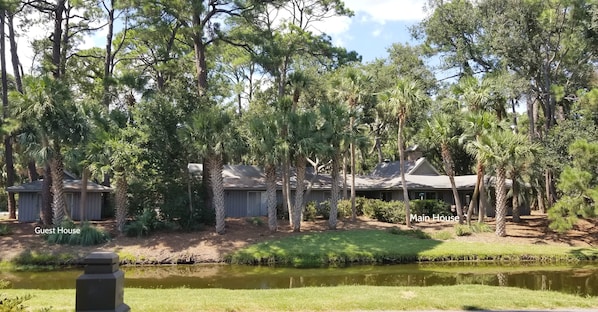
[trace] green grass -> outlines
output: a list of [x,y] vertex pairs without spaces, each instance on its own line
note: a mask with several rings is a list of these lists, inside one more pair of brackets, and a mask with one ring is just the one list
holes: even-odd
[[[188,289],[183,288],[173,289],[125,289],[124,300],[134,311],[272,311],[333,311],[378,310],[408,310],[431,309],[435,310],[510,309],[598,308],[598,297],[583,297],[547,291],[534,291],[525,289],[476,285],[458,285],[452,286],[409,287],[346,286],[263,290]],[[11,297],[32,294],[34,297],[24,303],[34,310],[51,306],[53,311],[74,311],[75,303],[75,290],[36,290],[8,289],[0,291]]]
[[493,243],[446,241],[413,237],[417,233],[409,233],[398,235],[392,231],[366,230],[359,231],[341,231],[305,234],[254,244],[233,253],[226,257],[228,261],[235,264],[266,264],[289,265],[300,267],[314,267],[324,265],[335,265],[351,263],[402,263],[434,261],[503,261],[514,262],[525,261],[548,262],[570,262],[583,260],[598,261],[598,248],[576,248],[546,245],[525,245]]

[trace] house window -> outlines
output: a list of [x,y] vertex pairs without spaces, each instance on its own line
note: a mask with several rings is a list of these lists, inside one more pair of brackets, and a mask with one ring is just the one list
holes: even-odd
[[70,217],[68,218],[73,218],[73,214],[72,213],[74,202],[74,198],[73,193],[65,193],[65,199],[67,214]]
[[437,199],[437,196],[436,192],[418,192],[416,198],[416,199],[423,200],[433,200]]
[[388,202],[392,200],[392,192],[381,192],[381,200]]

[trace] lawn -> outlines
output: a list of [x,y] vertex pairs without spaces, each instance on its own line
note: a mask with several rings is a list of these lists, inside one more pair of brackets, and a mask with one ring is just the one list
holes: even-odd
[[598,259],[598,248],[583,248],[552,245],[519,244],[452,241],[441,241],[423,237],[422,233],[409,231],[356,230],[305,234],[257,243],[241,249],[228,256],[227,260],[232,263],[239,264],[267,264],[290,265],[301,267],[351,263],[401,263],[435,261],[502,261],[515,262],[524,261],[547,262],[567,262],[585,260],[594,261]]
[[[195,289],[143,289],[127,288],[124,295],[125,301],[134,311],[158,312],[169,311],[340,311],[371,310],[406,310],[431,309],[435,310],[512,309],[598,308],[598,297],[583,297],[546,291],[534,291],[525,289],[476,285],[458,285],[456,286],[400,287],[355,286],[255,290]],[[44,307],[52,307],[52,311],[74,311],[75,303],[75,290],[21,290],[7,289],[0,292],[12,297],[27,294],[33,294],[33,298],[25,302],[25,306],[38,310]]]

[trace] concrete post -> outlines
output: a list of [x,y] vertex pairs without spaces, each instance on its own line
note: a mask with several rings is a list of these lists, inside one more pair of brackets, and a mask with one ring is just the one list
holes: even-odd
[[124,292],[124,272],[119,269],[119,259],[117,254],[109,252],[95,252],[90,254],[84,259],[85,267],[84,274],[79,277],[76,282],[76,312],[96,312],[100,311],[105,312],[127,312],[131,309],[123,302]]

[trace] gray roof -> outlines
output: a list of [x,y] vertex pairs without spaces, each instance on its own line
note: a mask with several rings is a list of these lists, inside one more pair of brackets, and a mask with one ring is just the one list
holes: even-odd
[[[19,185],[8,187],[6,188],[7,192],[17,193],[32,192],[41,192],[42,188],[43,180],[35,181]],[[81,188],[82,180],[76,179],[64,179],[63,182],[64,192],[80,192]],[[87,190],[89,192],[111,192],[111,188],[104,186],[88,181]]]
[[[225,165],[223,168],[223,182],[225,190],[265,190],[265,174],[259,167],[248,165]],[[373,175],[358,175],[355,177],[356,183],[356,190],[362,191],[379,190],[399,190],[402,186],[400,177],[394,174],[390,177],[379,176]],[[411,175],[406,175],[406,179],[407,185],[410,190],[450,190],[451,186],[448,176]],[[307,171],[306,178],[307,184],[312,186],[314,190],[321,189],[330,190],[332,183],[332,179],[330,175],[321,173],[316,176],[312,169]],[[469,190],[474,188],[476,180],[476,175],[467,175],[465,176],[456,176],[455,180],[457,188],[463,190]],[[188,164],[190,174],[194,176],[201,176],[201,170],[202,168],[200,164]],[[294,173],[291,177],[291,187],[295,189],[296,181]],[[280,177],[277,177],[277,183],[279,190],[282,184]],[[349,180],[352,175],[348,175]],[[343,184],[340,180],[338,184]]]
[[411,160],[405,162],[403,167],[401,165],[399,161],[391,162],[386,162],[378,163],[371,174],[373,176],[386,178],[390,178],[399,177],[401,174],[401,168],[404,168],[405,168],[405,174],[407,175],[416,174],[418,168],[424,166],[428,166],[436,175],[440,175],[436,169],[427,161],[425,157],[421,157],[415,161]]

